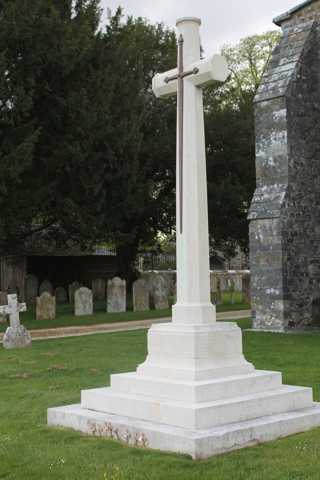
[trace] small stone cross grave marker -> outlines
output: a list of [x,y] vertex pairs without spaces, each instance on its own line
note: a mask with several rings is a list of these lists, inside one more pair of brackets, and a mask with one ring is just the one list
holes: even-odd
[[7,330],[4,336],[3,341],[3,346],[8,349],[13,348],[22,348],[31,344],[31,337],[28,331],[21,325],[19,316],[20,312],[25,312],[27,308],[25,303],[19,303],[18,298],[16,294],[8,295],[8,305],[0,306],[0,314],[5,314],[9,315],[10,325]]

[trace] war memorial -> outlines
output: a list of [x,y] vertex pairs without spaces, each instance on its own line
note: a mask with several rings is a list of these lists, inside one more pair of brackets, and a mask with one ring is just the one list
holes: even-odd
[[[230,73],[223,57],[215,55],[204,60],[200,59],[199,18],[183,18],[177,21],[178,39],[178,69],[154,76],[153,89],[157,97],[178,95],[177,159],[177,302],[173,309],[172,323],[154,325],[148,333],[148,356],[134,373],[111,375],[111,386],[81,391],[81,404],[48,409],[48,425],[72,428],[88,434],[110,437],[132,445],[187,454],[199,459],[302,432],[320,425],[320,405],[313,402],[312,388],[282,385],[282,373],[256,370],[243,356],[241,329],[234,323],[216,322],[215,308],[210,302],[210,283],[205,140],[203,114],[203,89],[213,81],[224,82]],[[316,203],[319,187],[316,183],[318,173],[319,65],[318,55],[320,2],[308,1],[277,19],[284,31],[283,40],[275,52],[257,97],[257,165],[258,185],[250,211],[251,227],[251,254],[256,328],[282,330],[292,322],[310,321],[315,298],[319,249],[316,226],[319,222],[319,207]],[[309,314],[300,306],[301,298],[308,294],[310,298]],[[294,287],[302,282],[307,284],[299,291]]]

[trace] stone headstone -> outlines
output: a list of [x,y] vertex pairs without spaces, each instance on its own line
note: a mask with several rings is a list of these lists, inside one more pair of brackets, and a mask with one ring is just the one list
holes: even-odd
[[34,275],[28,275],[26,278],[25,286],[25,290],[26,300],[27,304],[35,304],[37,296],[38,296],[39,284],[38,278]]
[[223,297],[221,289],[221,277],[217,277],[216,282],[216,290],[213,294],[213,303],[216,305],[221,305],[223,302]]
[[81,287],[80,283],[78,281],[74,281],[73,283],[69,285],[68,289],[69,297],[69,302],[70,304],[74,304],[74,295],[77,290]]
[[75,316],[92,315],[93,313],[93,298],[92,291],[89,289],[85,287],[80,287],[75,293],[74,298]]
[[243,275],[242,282],[242,299],[243,303],[251,304],[251,296],[250,277],[250,273],[247,273]]
[[172,294],[173,300],[173,305],[175,305],[177,301],[177,284],[175,281],[173,288],[173,296]]
[[42,293],[46,292],[53,296],[54,290],[52,285],[50,281],[46,280],[40,284],[39,290],[39,294],[41,297]]
[[233,277],[230,277],[228,280],[228,291],[230,295],[230,298],[231,304],[234,304],[235,296],[235,282]]
[[137,279],[133,284],[133,307],[134,311],[146,311],[150,309],[149,289],[144,279]]
[[54,320],[56,317],[56,300],[54,296],[53,296],[49,293],[45,291],[39,296],[41,297],[37,297],[36,304],[36,319],[39,320]]
[[234,277],[235,285],[235,291],[237,292],[241,292],[242,290],[242,273],[238,274],[237,273]]
[[55,291],[55,296],[57,305],[58,304],[66,304],[68,301],[68,297],[66,289],[63,287],[57,287]]
[[168,291],[166,283],[164,278],[159,274],[154,278],[152,288],[152,295],[153,299],[154,307],[157,310],[162,310],[167,309],[169,308],[168,297]]
[[116,277],[108,281],[107,288],[107,312],[111,313],[122,312],[126,312],[126,281],[119,278],[120,277]]
[[217,279],[218,277],[216,272],[212,271],[210,273],[210,287],[211,293],[213,293],[217,291]]
[[93,299],[99,301],[104,301],[106,298],[106,280],[101,278],[92,281],[92,289]]

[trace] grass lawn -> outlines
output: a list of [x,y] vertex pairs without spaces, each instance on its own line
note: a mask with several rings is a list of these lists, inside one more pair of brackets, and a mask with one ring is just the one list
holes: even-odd
[[[123,313],[116,313],[114,314],[106,313],[106,307],[105,302],[97,302],[94,306],[94,315],[90,316],[75,317],[73,311],[73,305],[57,305],[57,316],[55,320],[45,321],[46,320],[38,321],[35,318],[35,306],[28,306],[28,311],[21,314],[22,323],[30,330],[53,328],[59,327],[89,325],[122,322],[171,317],[171,308],[166,310],[152,310],[144,312],[136,312],[130,311]],[[249,305],[241,303],[240,295],[234,297],[237,303],[231,304],[227,293],[224,298],[224,303],[216,308],[218,312],[234,311],[250,309]],[[8,326],[0,323],[0,332],[4,332]]]
[[[48,479],[71,480],[255,480],[316,480],[320,478],[320,429],[303,434],[203,461],[194,462],[188,457],[131,448],[109,440],[87,437],[72,431],[46,428],[46,407],[79,402],[80,389],[107,385],[110,373],[134,370],[137,364],[145,359],[146,351],[146,331],[135,331],[34,342],[32,348],[24,350],[6,351],[0,348],[0,479],[23,480],[44,480]],[[286,384],[307,385],[314,387],[315,399],[319,400],[320,370],[320,336],[316,334],[300,335],[290,335],[244,332],[244,343],[246,358],[262,369],[282,370]]]

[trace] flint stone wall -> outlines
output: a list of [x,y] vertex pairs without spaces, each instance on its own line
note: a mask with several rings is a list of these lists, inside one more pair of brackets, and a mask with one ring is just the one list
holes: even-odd
[[281,17],[276,23],[281,24],[283,32],[282,40],[276,48],[255,100],[256,130],[256,160],[257,186],[249,213],[250,227],[250,253],[251,291],[254,314],[254,328],[265,330],[282,330],[320,324],[320,283],[320,57],[320,1],[305,2],[296,12]]

